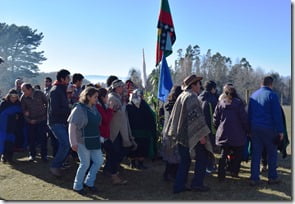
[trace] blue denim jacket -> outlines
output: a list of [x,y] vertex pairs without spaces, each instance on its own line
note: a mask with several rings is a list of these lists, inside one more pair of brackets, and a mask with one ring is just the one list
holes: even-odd
[[283,122],[281,110],[279,102],[278,97],[269,87],[263,86],[252,94],[250,98],[248,113],[249,119],[251,126],[251,128],[256,127],[262,127],[270,129],[272,129],[278,133],[282,133],[283,131]]

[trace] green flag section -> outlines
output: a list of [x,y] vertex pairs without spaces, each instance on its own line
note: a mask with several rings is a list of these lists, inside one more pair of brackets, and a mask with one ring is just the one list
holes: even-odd
[[172,46],[175,42],[176,38],[174,27],[171,14],[168,0],[162,0],[161,3],[161,8],[159,16],[157,28],[158,28],[157,44],[156,53],[156,66],[158,65],[162,58],[163,53],[165,57],[169,56],[172,52]]

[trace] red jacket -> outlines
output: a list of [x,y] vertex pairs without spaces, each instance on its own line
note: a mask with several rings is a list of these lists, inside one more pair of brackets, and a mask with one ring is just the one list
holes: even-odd
[[113,110],[109,108],[105,109],[99,104],[97,104],[96,107],[100,114],[101,114],[102,118],[102,122],[100,126],[99,125],[100,135],[105,138],[109,138],[110,136],[110,124],[113,114]]

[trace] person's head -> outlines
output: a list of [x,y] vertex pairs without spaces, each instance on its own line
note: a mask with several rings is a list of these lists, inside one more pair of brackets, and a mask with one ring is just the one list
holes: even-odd
[[87,105],[92,105],[90,106],[97,104],[98,96],[98,90],[96,88],[92,87],[88,87],[84,89],[81,93],[79,98],[79,102],[82,103],[86,104]]
[[98,91],[98,100],[103,107],[105,107],[104,104],[107,104],[108,95],[108,91],[104,88],[99,88]]
[[141,100],[142,98],[141,93],[139,89],[135,89],[135,91],[134,89],[130,95],[129,100],[130,101],[135,105],[135,106],[139,108],[140,106]]
[[177,85],[174,85],[170,91],[169,95],[168,96],[168,100],[171,101],[176,101],[177,98],[182,92],[181,86]]
[[36,90],[41,90],[41,89],[40,85],[35,85],[34,88]]
[[15,80],[15,88],[18,90],[22,89],[21,88],[22,83],[23,85],[23,80],[20,78],[19,78]]
[[111,85],[111,87],[112,91],[117,93],[121,95],[122,95],[124,86],[125,84],[121,81],[123,80],[116,79],[118,80],[114,80]]
[[67,94],[67,98],[70,98],[68,99],[72,98],[74,91],[75,88],[73,84],[69,84],[67,87],[66,94]]
[[117,76],[111,75],[107,78],[106,85],[107,83],[107,87],[110,87],[113,81],[117,80],[119,78]]
[[205,86],[205,90],[212,93],[213,94],[217,93],[216,92],[216,83],[214,81],[210,80],[211,81],[206,81]]
[[44,81],[44,85],[46,88],[51,87],[52,83],[52,79],[50,77],[46,77]]
[[194,74],[192,75],[191,75],[187,77],[183,80],[183,90],[191,90],[196,93],[199,94],[201,91],[202,84],[201,81],[203,78],[204,77],[198,77]]
[[77,88],[80,88],[82,85],[84,77],[83,75],[79,73],[75,73],[74,75],[73,73],[72,79],[72,83],[76,85]]
[[273,84],[273,80],[274,81],[272,77],[271,76],[267,76],[263,78],[262,86],[263,85],[264,86],[268,86],[266,87],[272,88]]
[[57,81],[63,84],[68,85],[70,81],[70,72],[68,70],[62,69],[59,71],[58,70],[56,77]]
[[27,98],[27,96],[31,96],[33,91],[32,85],[28,83],[24,83],[21,85],[21,89],[25,97],[26,96]]
[[9,93],[5,96],[5,100],[10,102],[13,103],[14,103],[19,100],[19,98],[18,93],[16,89],[11,89],[7,92]]
[[232,100],[234,98],[238,98],[238,96],[236,90],[233,86],[229,86],[225,87],[224,91],[225,97],[229,99],[230,100]]

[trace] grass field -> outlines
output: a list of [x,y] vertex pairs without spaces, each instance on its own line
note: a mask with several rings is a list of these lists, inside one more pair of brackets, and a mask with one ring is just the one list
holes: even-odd
[[[28,163],[25,153],[17,153],[15,156],[17,160],[14,165],[4,164],[0,163],[0,199],[7,200],[134,200],[160,200],[187,201],[192,200],[215,201],[287,201],[293,200],[292,183],[292,166],[291,145],[288,146],[288,158],[282,159],[280,153],[278,157],[278,173],[283,183],[276,185],[267,185],[267,173],[263,173],[261,177],[263,183],[257,187],[253,187],[249,186],[249,168],[250,162],[246,163],[242,163],[242,166],[239,179],[228,177],[225,182],[218,182],[216,174],[210,175],[205,178],[205,184],[211,188],[211,191],[206,193],[188,192],[177,194],[172,194],[172,183],[164,182],[162,178],[162,173],[164,169],[163,161],[147,162],[149,169],[140,171],[131,169],[125,164],[123,164],[124,170],[120,173],[130,181],[126,186],[113,186],[110,181],[111,180],[99,171],[95,186],[100,190],[97,194],[93,195],[82,196],[72,191],[72,185],[76,170],[77,164],[66,170],[64,176],[60,179],[53,177],[49,172],[49,163],[42,163],[41,159],[34,163]],[[284,107],[288,123],[288,134],[291,141],[291,107]],[[190,170],[190,179],[194,173]]]

